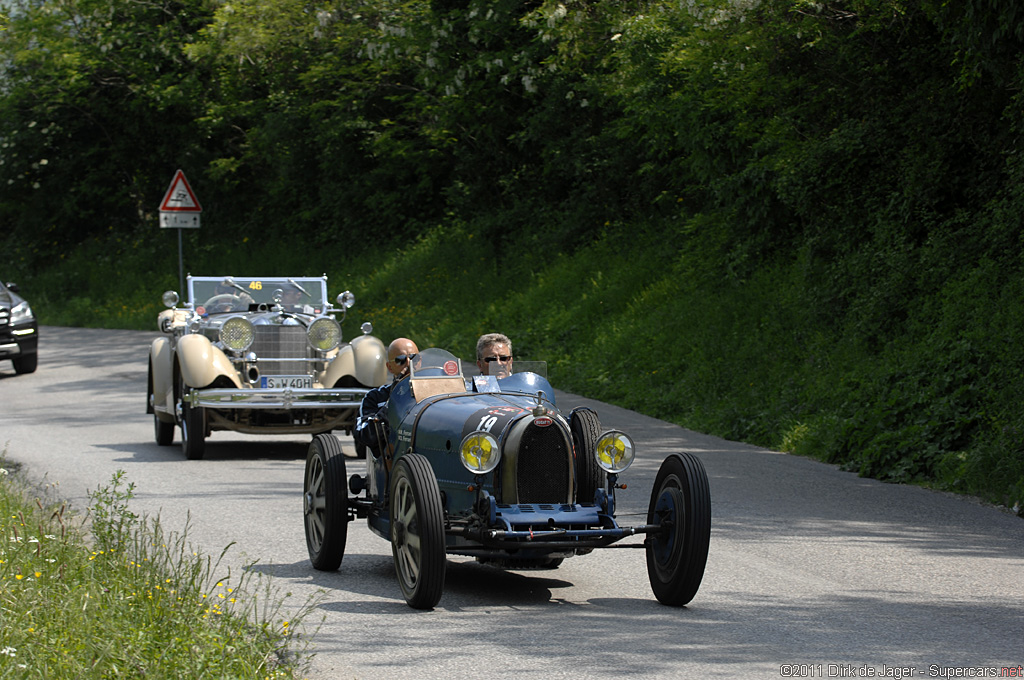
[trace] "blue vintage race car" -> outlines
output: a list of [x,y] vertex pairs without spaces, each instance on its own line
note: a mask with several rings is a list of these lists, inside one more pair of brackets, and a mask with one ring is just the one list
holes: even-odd
[[499,380],[492,376],[464,377],[460,360],[445,350],[427,349],[415,357],[409,375],[393,387],[384,419],[376,424],[383,450],[367,454],[367,473],[348,478],[339,440],[330,434],[316,436],[308,449],[304,479],[305,534],[311,563],[317,570],[335,571],[343,560],[349,521],[365,517],[371,530],[391,542],[398,580],[407,604],[416,609],[432,609],[442,596],[448,554],[467,556],[508,569],[555,568],[564,558],[586,554],[637,534],[645,535],[644,543],[621,544],[645,549],[650,583],[659,602],[679,607],[691,601],[700,586],[708,554],[711,516],[709,484],[702,462],[690,453],[671,454],[660,466],[650,498],[646,525],[623,527],[615,521],[615,494],[619,476],[633,462],[635,447],[627,433],[602,430],[595,411],[580,407],[565,415],[556,408],[553,390],[542,373],[522,370]]

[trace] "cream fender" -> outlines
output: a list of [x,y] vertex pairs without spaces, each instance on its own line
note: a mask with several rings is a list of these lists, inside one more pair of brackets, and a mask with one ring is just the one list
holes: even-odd
[[184,384],[188,387],[203,388],[209,386],[218,376],[225,376],[230,379],[233,385],[238,388],[243,387],[232,364],[224,352],[213,345],[209,339],[201,335],[194,334],[182,336],[179,340],[177,346],[178,359]]

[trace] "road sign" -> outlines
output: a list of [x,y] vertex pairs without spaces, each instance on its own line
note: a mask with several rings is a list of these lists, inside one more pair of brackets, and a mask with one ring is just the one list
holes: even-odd
[[200,224],[200,215],[197,213],[175,212],[167,212],[161,211],[160,216],[160,224],[161,228],[199,228]]
[[161,211],[201,213],[202,209],[183,172],[179,169],[175,174],[160,206]]
[[179,277],[180,289],[184,293],[184,279],[182,229],[187,228],[199,229],[200,225],[200,215],[202,209],[182,170],[178,169],[175,174],[160,205],[160,228],[178,228]]
[[169,187],[160,205],[160,228],[199,228],[202,209],[183,172],[179,169],[175,174]]

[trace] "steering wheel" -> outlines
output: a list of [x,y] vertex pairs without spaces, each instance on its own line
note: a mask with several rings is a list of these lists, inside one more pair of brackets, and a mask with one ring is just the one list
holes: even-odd
[[241,296],[230,293],[226,293],[216,295],[207,300],[203,305],[206,309],[208,313],[221,313],[235,311],[241,311],[247,309],[249,303]]

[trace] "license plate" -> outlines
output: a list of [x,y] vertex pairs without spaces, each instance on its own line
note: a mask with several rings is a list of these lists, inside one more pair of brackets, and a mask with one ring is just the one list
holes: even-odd
[[312,377],[308,376],[261,376],[261,388],[312,388]]

